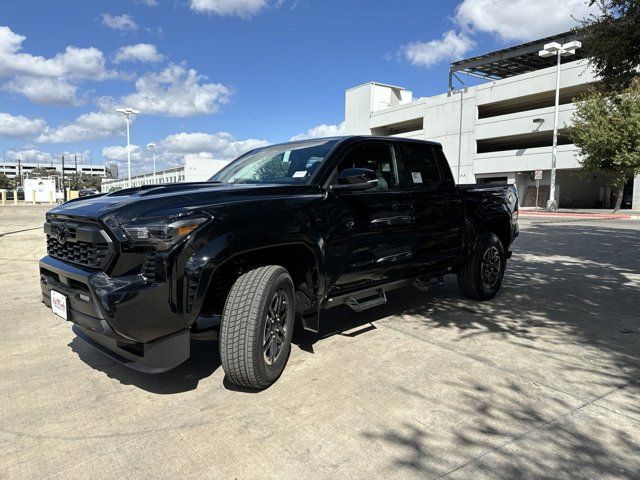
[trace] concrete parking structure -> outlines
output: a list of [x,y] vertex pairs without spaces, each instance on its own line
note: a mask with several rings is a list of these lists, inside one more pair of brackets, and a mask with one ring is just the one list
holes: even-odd
[[[555,57],[543,58],[538,53],[550,43],[569,44],[583,38],[575,32],[566,32],[453,62],[450,67],[449,88],[440,95],[414,98],[413,92],[402,87],[378,82],[371,82],[348,89],[345,93],[344,132],[350,134],[397,136],[436,141],[442,144],[457,183],[462,184],[485,183],[514,183],[517,187],[521,206],[534,207],[537,194],[540,206],[545,206],[550,194],[557,68]],[[578,98],[598,83],[599,79],[586,57],[585,47],[562,60],[559,88],[557,171],[555,195],[560,208],[613,208],[614,180],[611,175],[601,172],[586,172],[581,167],[579,150],[567,133],[567,128],[572,124]],[[623,207],[640,209],[640,174],[629,180],[624,190]],[[479,76],[483,81],[472,81]],[[536,170],[541,176],[536,181]],[[460,87],[454,90],[453,83]]]
[[411,288],[391,293],[388,305],[359,314],[337,308],[328,313],[320,336],[298,330],[290,363],[279,382],[259,394],[232,388],[224,379],[214,342],[193,342],[193,358],[175,370],[156,376],[142,375],[114,362],[76,337],[70,326],[41,304],[37,261],[44,254],[43,207],[17,206],[0,209],[0,287],[3,293],[0,347],[0,478],[17,478],[421,478],[634,478],[640,470],[640,356],[640,322],[638,314],[640,287],[640,222],[636,220],[582,220],[551,217],[521,219],[522,234],[516,243],[501,295],[483,304],[462,298],[453,279],[425,294]]

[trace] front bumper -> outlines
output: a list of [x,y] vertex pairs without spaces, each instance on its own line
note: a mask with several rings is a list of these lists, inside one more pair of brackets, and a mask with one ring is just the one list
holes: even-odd
[[117,360],[132,368],[151,373],[158,373],[175,367],[189,358],[190,333],[185,316],[175,312],[168,300],[167,285],[150,283],[139,275],[111,278],[103,272],[88,271],[46,255],[40,262],[40,277],[43,303],[51,308],[51,289],[66,295],[68,308],[67,319],[78,327],[75,332]]

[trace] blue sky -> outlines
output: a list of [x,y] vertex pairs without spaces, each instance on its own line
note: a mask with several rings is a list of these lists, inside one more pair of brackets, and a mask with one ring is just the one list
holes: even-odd
[[285,140],[297,135],[310,136],[340,132],[344,113],[344,90],[371,80],[400,85],[412,90],[417,97],[446,91],[448,62],[565,30],[588,11],[583,0],[567,0],[561,4],[547,0],[374,1],[354,0],[120,0],[64,1],[4,0],[0,21],[0,147],[10,159],[16,156],[44,161],[63,152],[76,153],[96,163],[125,159],[123,120],[113,113],[117,106],[132,106],[142,111],[133,124],[134,171],[148,169],[149,155],[143,146],[155,141],[161,166],[180,163],[186,155],[230,159],[250,147]]

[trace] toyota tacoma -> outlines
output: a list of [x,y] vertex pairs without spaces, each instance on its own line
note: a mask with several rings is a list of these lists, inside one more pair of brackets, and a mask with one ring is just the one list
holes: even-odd
[[189,358],[191,338],[217,339],[221,362],[228,379],[237,385],[257,389],[269,387],[281,375],[289,357],[294,324],[317,333],[328,309],[343,304],[357,312],[386,303],[388,290],[410,285],[423,289],[446,274],[456,274],[461,293],[476,300],[490,300],[500,289],[511,245],[518,234],[516,189],[507,185],[456,185],[439,143],[387,137],[352,136],[298,141],[255,149],[234,160],[206,182],[143,186],[69,201],[48,211],[44,227],[48,254],[39,262],[42,300],[55,314],[73,323],[76,334],[119,361],[143,372],[156,373],[172,369]]

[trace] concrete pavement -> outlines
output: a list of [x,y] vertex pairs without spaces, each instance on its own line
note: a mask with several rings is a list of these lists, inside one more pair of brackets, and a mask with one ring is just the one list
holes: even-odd
[[193,342],[193,358],[175,370],[153,377],[123,368],[75,337],[72,328],[40,303],[37,261],[45,251],[41,225],[45,208],[36,207],[0,207],[0,313],[0,479],[49,478],[249,478],[417,478],[637,478],[640,467],[640,316],[640,222],[632,220],[568,221],[543,218],[525,219],[500,296],[483,304],[464,299],[458,292],[453,278],[426,294],[410,289],[391,293],[388,305],[358,315],[340,308],[327,312],[321,336],[297,331],[291,359],[283,376],[274,386],[257,394],[238,390],[225,383],[214,342]]

